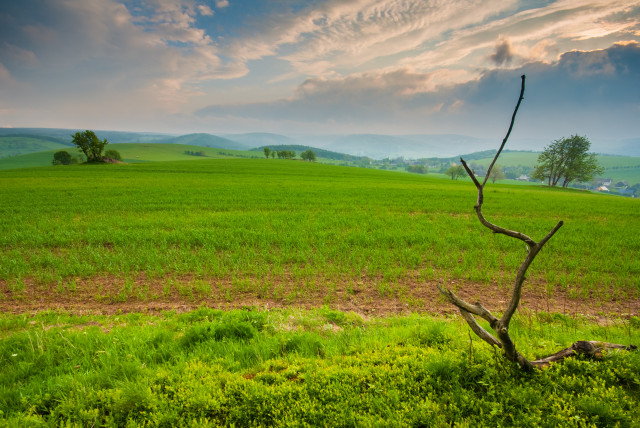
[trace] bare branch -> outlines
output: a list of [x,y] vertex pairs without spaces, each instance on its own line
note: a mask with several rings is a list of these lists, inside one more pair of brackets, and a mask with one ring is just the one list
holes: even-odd
[[550,363],[560,361],[566,358],[581,354],[593,357],[599,357],[604,350],[613,350],[611,349],[631,351],[638,348],[634,345],[628,346],[596,341],[579,341],[574,343],[571,347],[561,350],[554,354],[544,358],[532,361],[531,362],[533,365],[539,368],[545,367],[550,365]]
[[[494,233],[503,234],[520,240],[526,243],[530,248],[536,245],[535,241],[528,236],[520,232],[515,231],[504,228],[496,225],[486,220],[482,213],[481,205],[477,205],[475,208],[478,218],[483,225],[488,228]],[[483,197],[479,195],[477,199],[482,201]],[[479,189],[479,193],[481,193],[483,189]]]
[[448,289],[444,289],[439,286],[437,286],[440,292],[447,297],[452,304],[456,306],[460,309],[470,313],[481,317],[490,323],[493,329],[498,319],[490,313],[487,309],[482,306],[479,302],[474,305],[467,302]]
[[516,106],[512,115],[511,121],[506,135],[502,142],[500,147],[494,158],[486,172],[485,178],[482,184],[483,188],[489,177],[490,173],[503,149],[509,137],[512,130],[519,107],[523,98],[524,93],[525,89],[525,75],[521,75],[521,89],[519,97]]
[[[463,166],[467,173],[474,183],[479,190],[481,187],[480,183],[477,180],[474,173],[473,172],[464,160],[463,158],[459,158]],[[479,201],[478,203],[480,204],[483,202]]]
[[497,339],[478,324],[472,314],[461,308],[458,308],[461,314],[475,334],[489,344],[496,347],[502,348],[502,345],[498,339]]

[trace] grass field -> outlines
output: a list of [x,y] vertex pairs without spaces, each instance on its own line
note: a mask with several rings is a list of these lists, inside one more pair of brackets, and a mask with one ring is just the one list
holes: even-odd
[[[424,176],[278,160],[238,159],[111,165],[84,165],[1,171],[0,246],[4,256],[0,269],[0,283],[19,298],[21,290],[65,290],[80,282],[91,288],[113,277],[122,288],[125,300],[137,295],[147,279],[170,289],[185,278],[204,279],[203,298],[219,292],[205,281],[226,280],[231,286],[224,292],[232,296],[246,291],[257,297],[278,297],[294,301],[309,295],[331,295],[332,288],[375,290],[376,294],[398,296],[418,307],[423,304],[407,284],[428,281],[507,285],[526,252],[520,243],[485,231],[473,214],[475,190],[470,183],[429,178]],[[548,294],[559,291],[606,300],[622,294],[638,295],[640,263],[636,255],[640,249],[638,201],[534,186],[494,186],[486,190],[485,216],[500,224],[540,239],[561,219],[566,223],[533,265],[529,280]],[[113,289],[104,298],[113,298]]]
[[[498,352],[471,335],[465,324],[437,294],[435,284],[446,285],[496,311],[503,307],[516,269],[527,251],[520,242],[487,232],[473,215],[476,192],[471,182],[444,180],[421,175],[270,159],[208,159],[179,161],[24,168],[0,171],[0,407],[0,426],[634,426],[640,414],[640,354],[636,352],[606,353],[599,362],[577,358],[527,376],[505,363]],[[524,299],[509,329],[520,351],[532,359],[549,354],[578,340],[600,340],[627,344],[640,342],[640,261],[640,212],[637,200],[538,186],[489,185],[485,192],[484,214],[494,222],[540,239],[561,219],[565,224],[535,260],[525,285]]]

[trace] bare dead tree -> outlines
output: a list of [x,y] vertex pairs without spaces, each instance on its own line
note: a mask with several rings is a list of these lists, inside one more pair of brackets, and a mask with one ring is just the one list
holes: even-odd
[[[501,348],[507,360],[517,363],[523,370],[531,370],[549,365],[552,361],[558,361],[575,354],[580,353],[595,356],[605,349],[636,349],[632,344],[630,347],[602,342],[588,341],[580,341],[575,343],[570,347],[548,357],[531,362],[517,351],[515,345],[508,332],[510,322],[519,304],[526,273],[529,267],[542,248],[564,224],[560,221],[538,242],[520,232],[507,229],[487,221],[482,212],[482,207],[484,200],[483,191],[492,170],[511,133],[525,90],[525,75],[522,74],[520,95],[513,113],[508,131],[500,147],[486,172],[482,185],[465,161],[460,157],[461,163],[478,190],[477,202],[474,208],[480,222],[494,233],[501,234],[523,241],[527,245],[528,251],[527,255],[518,269],[510,301],[501,318],[497,318],[479,302],[470,304],[448,289],[438,286],[439,291],[454,305],[458,308],[461,314],[475,334],[489,344]],[[476,316],[486,320],[494,331],[495,336],[483,328],[476,320]]]

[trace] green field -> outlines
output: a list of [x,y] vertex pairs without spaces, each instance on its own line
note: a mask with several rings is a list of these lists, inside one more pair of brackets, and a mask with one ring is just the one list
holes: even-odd
[[[532,374],[523,374],[500,358],[499,352],[472,336],[461,318],[433,313],[453,312],[435,290],[436,283],[475,295],[490,309],[499,312],[526,251],[521,242],[488,232],[473,215],[476,191],[469,181],[452,181],[421,175],[272,159],[186,157],[181,161],[149,162],[143,146],[114,145],[126,157],[139,163],[51,166],[0,171],[0,405],[0,426],[634,426],[640,414],[640,353],[634,352],[606,353],[599,362],[578,358]],[[509,331],[520,351],[532,358],[548,355],[578,340],[601,340],[626,344],[639,342],[640,201],[566,189],[488,184],[483,211],[489,220],[540,239],[561,219],[566,222],[535,260],[525,285],[525,297]],[[180,155],[170,146],[155,159]]]
[[[251,159],[213,160],[110,165],[83,165],[0,171],[1,225],[0,247],[4,255],[0,270],[0,279],[17,288],[27,279],[46,287],[104,275],[123,279],[144,276],[166,280],[181,275],[259,282],[267,295],[283,279],[299,281],[301,286],[293,295],[334,283],[365,283],[393,293],[403,293],[403,280],[415,277],[432,281],[461,280],[484,284],[507,284],[509,274],[525,256],[521,243],[485,232],[473,214],[475,190],[469,182],[436,179],[426,176],[278,160]],[[579,294],[637,293],[638,289],[640,213],[638,201],[541,187],[494,185],[486,191],[485,215],[501,224],[540,239],[560,219],[567,223],[538,259],[531,272],[531,280],[550,289],[557,288]]]

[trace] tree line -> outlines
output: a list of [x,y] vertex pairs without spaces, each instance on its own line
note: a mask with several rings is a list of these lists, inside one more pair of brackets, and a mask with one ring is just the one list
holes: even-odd
[[[266,159],[270,158],[268,157],[275,158],[276,156],[280,159],[294,159],[296,156],[296,152],[292,150],[280,150],[278,151],[272,150],[268,147],[264,147],[263,151]],[[311,162],[316,161],[316,154],[311,149],[304,151],[299,155],[302,160],[310,161]]]

